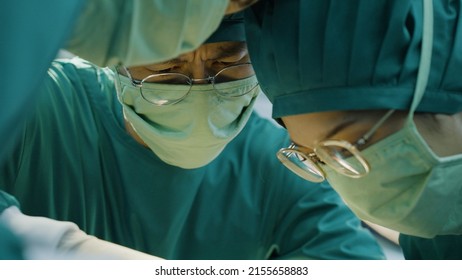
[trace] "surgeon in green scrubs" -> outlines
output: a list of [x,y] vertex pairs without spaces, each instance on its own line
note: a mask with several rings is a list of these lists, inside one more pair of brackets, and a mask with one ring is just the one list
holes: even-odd
[[[0,70],[0,77],[3,87],[0,93],[0,100],[3,108],[0,112],[0,162],[12,152],[22,125],[32,114],[32,108],[38,98],[40,85],[52,60],[65,43],[82,51],[90,50],[106,60],[110,58],[132,64],[142,56],[149,61],[161,61],[198,47],[216,28],[221,20],[223,13],[230,13],[243,8],[252,3],[242,3],[232,0],[219,0],[211,2],[202,0],[175,2],[161,0],[143,1],[119,1],[97,0],[93,1],[73,0],[65,1],[47,0],[34,3],[19,0],[0,3],[0,15],[2,22],[0,33],[5,38],[0,45],[0,56],[2,63]],[[7,226],[2,216],[0,220],[0,258],[23,258],[21,243]],[[7,199],[8,194],[1,192],[0,212],[7,208],[20,206]],[[173,23],[176,32],[165,34],[163,26],[169,26],[170,32]],[[155,42],[143,34],[154,35],[156,30],[160,32]],[[163,24],[153,29],[154,19]],[[61,223],[49,221],[53,226]],[[184,34],[195,34],[186,38]],[[92,34],[84,32],[92,29]],[[70,34],[74,27],[76,32]],[[72,40],[66,41],[70,35]],[[188,31],[182,33],[182,28]],[[143,28],[138,27],[142,22]]]
[[286,127],[293,143],[277,152],[277,156],[282,163],[301,177],[313,182],[328,181],[360,218],[400,232],[400,244],[407,259],[462,259],[462,145],[462,81],[460,77],[462,66],[461,52],[462,42],[461,10],[462,1],[432,0],[335,1],[267,0],[251,8],[246,15],[246,21],[249,50],[261,88],[273,104],[273,117]]
[[314,185],[299,178],[283,167],[273,156],[279,145],[288,144],[287,133],[251,111],[259,91],[246,49],[242,21],[230,17],[206,43],[197,50],[160,63],[134,67],[125,66],[102,68],[79,58],[56,60],[49,70],[32,118],[21,130],[21,137],[8,160],[0,166],[0,185],[17,198],[24,213],[73,222],[88,234],[146,253],[168,259],[383,259],[383,253],[370,233],[344,204],[328,184]]

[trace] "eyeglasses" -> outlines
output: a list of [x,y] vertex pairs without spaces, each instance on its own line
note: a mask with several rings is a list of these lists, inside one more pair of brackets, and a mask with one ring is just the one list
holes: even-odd
[[[226,97],[237,97],[242,96],[252,91],[258,84],[257,79],[243,90],[238,90],[234,87],[229,87],[228,82],[249,78],[255,75],[253,68],[251,63],[243,63],[225,67],[218,71],[215,75],[200,79],[194,79],[183,73],[162,73],[150,75],[141,80],[137,80],[132,77],[128,69],[124,67],[125,73],[131,81],[133,86],[140,88],[141,96],[147,101],[155,105],[161,106],[166,105],[173,105],[183,100],[190,92],[193,85],[202,82],[212,84],[215,91],[219,96]],[[157,85],[177,85],[174,90],[162,90]]]
[[353,144],[343,140],[326,140],[318,143],[314,148],[312,152],[308,152],[306,148],[300,147],[293,143],[287,148],[280,149],[277,153],[277,157],[288,169],[305,179],[314,182],[322,182],[326,178],[324,170],[322,168],[322,164],[326,164],[334,170],[339,173],[352,178],[359,178],[367,175],[370,171],[370,167],[367,161],[361,154],[358,148],[366,144],[367,142],[382,124],[390,117],[394,110],[392,109],[387,112],[368,132]]

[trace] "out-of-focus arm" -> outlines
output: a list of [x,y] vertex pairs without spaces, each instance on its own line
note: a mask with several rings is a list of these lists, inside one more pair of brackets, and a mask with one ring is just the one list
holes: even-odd
[[399,232],[392,230],[376,224],[367,221],[363,221],[376,232],[380,235],[394,243],[394,244],[399,245]]
[[81,231],[75,223],[59,221],[43,217],[25,215],[15,206],[11,206],[3,211],[0,215],[0,222],[7,226],[12,232],[18,236],[23,243],[25,251],[24,254],[26,259],[136,259],[155,260],[160,258],[150,255],[122,246],[102,240]]

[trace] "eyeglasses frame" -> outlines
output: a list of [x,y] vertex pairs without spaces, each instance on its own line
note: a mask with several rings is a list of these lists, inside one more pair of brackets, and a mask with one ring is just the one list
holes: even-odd
[[[131,74],[128,68],[122,67],[130,80],[132,85],[140,89],[140,93],[143,99],[152,104],[156,106],[167,106],[176,104],[180,102],[186,98],[189,94],[191,90],[192,86],[195,82],[205,81],[208,83],[212,84],[215,91],[219,96],[226,97],[230,97],[220,93],[220,91],[215,88],[215,84],[216,77],[226,70],[235,67],[239,66],[248,65],[252,66],[252,62],[241,63],[237,64],[229,65],[225,67],[218,71],[215,75],[204,78],[192,78],[182,73],[178,73],[174,72],[153,74],[149,75],[141,80],[134,79]],[[166,76],[168,75],[176,75],[181,76],[187,79],[188,83],[186,84],[190,86],[188,91],[180,98],[168,103],[164,104],[158,104],[154,103],[145,97],[142,90],[142,86],[145,81],[151,78],[156,77]],[[246,92],[240,95],[231,97],[238,97],[242,96],[246,94],[256,87],[258,83],[253,88]]]
[[[325,172],[317,163],[323,163],[329,166],[339,173],[352,178],[360,178],[366,176],[370,171],[370,166],[366,159],[364,158],[359,150],[360,147],[365,145],[375,133],[378,129],[395,111],[394,109],[390,109],[380,118],[378,122],[353,144],[345,140],[337,140],[329,139],[317,143],[312,152],[307,152],[301,147],[292,142],[289,147],[280,149],[276,155],[283,165],[293,172],[305,179],[314,182],[323,182],[326,178]],[[317,152],[319,146],[337,146],[345,149],[355,157],[364,168],[365,172],[363,173],[351,169],[351,166],[346,166],[339,162],[344,167],[353,172],[351,174],[340,171],[337,167],[330,164],[325,160],[320,159]],[[288,158],[291,153],[294,153],[305,160],[309,160],[310,166],[314,168],[316,172],[313,172],[311,167],[307,170],[299,167]],[[300,174],[289,166],[295,167],[298,170],[308,174]]]

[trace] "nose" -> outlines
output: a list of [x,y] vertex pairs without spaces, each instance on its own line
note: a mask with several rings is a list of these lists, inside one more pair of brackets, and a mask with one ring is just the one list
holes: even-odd
[[206,64],[204,61],[200,60],[199,61],[195,61],[191,63],[190,64],[190,78],[193,80],[194,84],[206,84],[210,82],[210,71],[207,70]]

